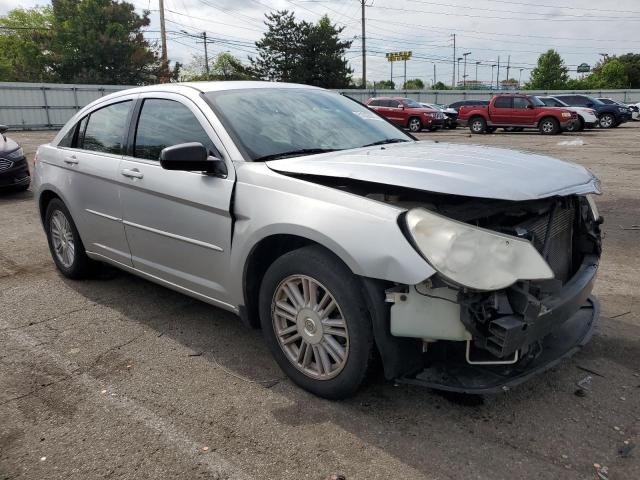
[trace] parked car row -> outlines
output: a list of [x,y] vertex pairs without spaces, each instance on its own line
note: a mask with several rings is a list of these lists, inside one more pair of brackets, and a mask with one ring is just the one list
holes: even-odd
[[628,105],[606,98],[597,98],[580,94],[565,94],[550,96],[540,96],[521,94],[503,94],[494,96],[491,100],[481,100],[469,99],[455,102],[447,106],[438,104],[422,103],[404,97],[377,97],[367,100],[366,105],[391,122],[415,133],[425,129],[432,131],[442,128],[455,128],[459,125],[468,126],[474,134],[494,132],[497,128],[502,128],[506,131],[521,131],[525,129],[537,129],[543,134],[558,134],[564,131],[575,132],[590,128],[614,128],[630,120],[639,120],[639,105]]

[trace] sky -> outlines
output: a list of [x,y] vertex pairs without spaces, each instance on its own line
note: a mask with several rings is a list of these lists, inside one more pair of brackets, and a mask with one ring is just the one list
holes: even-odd
[[[390,78],[390,65],[385,58],[385,52],[412,51],[413,57],[407,64],[407,78],[421,78],[428,85],[435,81],[452,82],[454,52],[452,34],[456,35],[456,59],[467,53],[467,80],[476,80],[476,62],[479,81],[491,81],[493,66],[500,60],[500,80],[505,78],[507,61],[510,67],[509,77],[526,81],[540,54],[550,48],[558,50],[575,77],[577,64],[586,63],[592,66],[605,54],[620,54],[640,51],[640,0],[600,1],[594,0],[367,0],[366,15],[367,59],[367,80],[385,80]],[[326,13],[335,24],[345,27],[341,38],[354,41],[346,56],[357,78],[362,78],[361,43],[361,0],[165,0],[169,60],[188,63],[192,54],[203,54],[203,46],[197,38],[185,35],[182,30],[194,34],[204,31],[215,42],[209,45],[210,56],[226,50],[244,60],[255,53],[255,43],[265,30],[264,14],[274,9],[287,9],[294,12],[297,18],[315,22]],[[148,28],[147,39],[159,41],[158,0],[130,0],[139,12],[146,9],[151,10],[151,24]],[[13,8],[47,4],[47,0],[0,0],[0,16]],[[397,83],[403,83],[403,63],[394,63],[394,78]],[[464,75],[464,64],[462,60],[459,75]]]

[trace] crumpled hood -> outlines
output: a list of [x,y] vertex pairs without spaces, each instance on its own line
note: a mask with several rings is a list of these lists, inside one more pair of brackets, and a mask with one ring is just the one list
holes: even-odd
[[369,147],[323,154],[268,161],[268,167],[281,173],[346,178],[404,187],[431,192],[476,197],[520,201],[560,195],[599,193],[599,180],[584,167],[550,157],[521,151],[474,145],[464,145],[422,141],[418,142],[391,144],[381,147]]

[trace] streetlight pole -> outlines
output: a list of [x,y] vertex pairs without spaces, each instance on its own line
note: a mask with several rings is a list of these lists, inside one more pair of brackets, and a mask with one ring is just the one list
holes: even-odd
[[362,71],[363,69],[362,78],[363,83],[362,88],[365,89],[367,88],[367,82],[366,75],[367,71],[366,62],[366,35],[365,18],[366,0],[361,0],[361,7],[362,27],[361,25],[362,33]]
[[491,76],[491,80],[490,87],[493,88],[493,81],[494,73],[494,69],[496,66],[496,64],[492,64],[491,67],[492,67]]
[[464,64],[463,83],[463,88],[467,89],[466,88],[466,79],[467,75],[466,74],[467,56],[471,54],[471,52],[467,52],[463,53],[464,60]]
[[481,62],[480,61],[476,61],[475,65],[476,65],[475,79],[476,85],[477,87],[478,81],[478,66]]
[[521,86],[521,83],[522,71],[525,69],[521,68],[520,67],[519,73],[520,71],[519,76],[518,87],[520,90]]
[[457,60],[457,80],[456,89],[459,84],[460,82],[460,63],[463,58],[462,57],[458,57]]

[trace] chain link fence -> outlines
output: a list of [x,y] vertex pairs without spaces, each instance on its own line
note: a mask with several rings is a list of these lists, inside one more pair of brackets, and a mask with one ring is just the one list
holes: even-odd
[[[57,129],[63,126],[80,108],[105,95],[131,87],[130,86],[33,83],[22,83],[0,82],[0,123],[15,129]],[[441,91],[419,90],[369,90],[348,89],[337,91],[363,103],[370,97],[383,96],[401,96],[428,103],[447,104],[466,99],[489,99],[498,92],[486,90],[461,90]],[[605,97],[628,103],[640,102],[640,90],[593,90],[589,91],[527,91],[528,94],[551,95],[555,93],[578,93],[587,94],[597,97]]]

